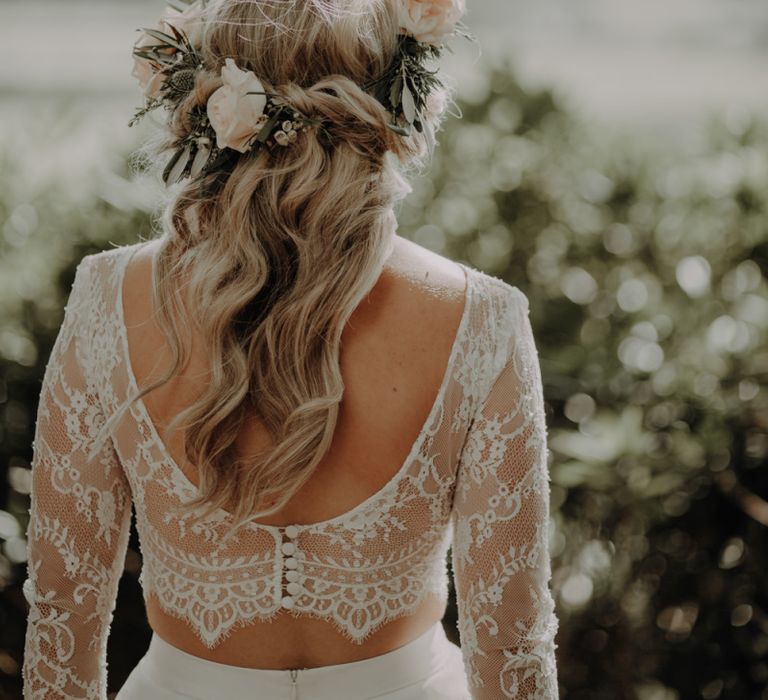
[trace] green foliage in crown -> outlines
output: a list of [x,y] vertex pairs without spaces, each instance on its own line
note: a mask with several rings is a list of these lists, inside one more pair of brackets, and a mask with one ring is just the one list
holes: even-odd
[[[187,116],[192,128],[189,134],[174,143],[174,152],[163,173],[164,182],[169,185],[188,177],[194,178],[230,166],[241,154],[252,152],[263,146],[289,146],[297,140],[299,133],[323,124],[302,114],[290,105],[277,93],[268,92],[253,72],[240,70],[232,59],[221,69],[224,86],[210,97],[207,106],[193,106]],[[400,0],[398,7],[399,32],[397,53],[387,70],[380,77],[362,84],[361,88],[372,93],[393,117],[387,126],[399,135],[410,136],[412,128],[424,134],[423,113],[427,108],[429,95],[442,85],[436,70],[428,70],[427,61],[440,58],[446,37],[459,34],[474,41],[471,35],[459,29],[458,19],[464,11],[463,0],[435,3],[430,0]],[[191,36],[191,28],[202,23],[200,11],[206,8],[205,0],[187,1],[185,10],[171,6],[172,13],[166,13],[159,28],[142,30],[143,37],[134,47],[134,76],[138,78],[146,97],[146,104],[136,112],[128,125],[132,126],[161,105],[173,111],[194,90],[198,73],[209,68]],[[249,115],[252,121],[242,124],[243,114]],[[212,112],[211,100],[218,102]],[[426,15],[424,5],[431,5]],[[241,89],[247,82],[249,89]]]

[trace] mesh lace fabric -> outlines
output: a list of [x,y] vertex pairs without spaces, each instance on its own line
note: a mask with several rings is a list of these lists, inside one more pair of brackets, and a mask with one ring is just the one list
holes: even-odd
[[[448,595],[447,555],[450,547],[459,618],[458,624],[466,673],[473,698],[558,698],[554,639],[558,623],[550,590],[547,447],[540,371],[524,294],[502,281],[468,267],[465,308],[440,391],[419,436],[398,472],[384,487],[346,514],[318,523],[278,527],[251,522],[231,541],[221,537],[229,513],[220,510],[199,526],[171,512],[170,506],[190,499],[197,491],[166,450],[141,400],[115,420],[117,406],[137,387],[128,356],[121,292],[124,269],[137,246],[126,246],[85,257],[79,265],[61,328],[44,374],[35,432],[25,594],[30,604],[23,671],[25,698],[107,698],[106,646],[126,551],[133,503],[143,560],[141,580],[145,600],[153,593],[165,611],[187,622],[207,646],[214,647],[235,627],[282,614],[309,615],[327,620],[352,641],[360,643],[387,621],[412,613],[428,594],[446,602]],[[104,421],[111,422],[108,438],[99,444],[94,438]]]

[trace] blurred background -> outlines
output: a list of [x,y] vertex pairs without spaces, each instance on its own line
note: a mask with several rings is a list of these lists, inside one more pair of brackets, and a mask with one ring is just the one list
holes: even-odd
[[[536,0],[470,0],[466,21],[480,45],[456,39],[443,63],[447,81],[456,86],[462,119],[449,117],[431,171],[413,179],[414,191],[398,213],[401,236],[517,285],[528,295],[544,378],[551,451],[553,588],[560,618],[558,661],[563,699],[768,700],[768,262],[768,8],[763,0]],[[148,132],[126,126],[141,98],[130,75],[136,28],[153,24],[164,4],[146,0],[0,0],[0,700],[21,697],[20,676],[26,609],[20,586],[24,576],[31,448],[40,383],[77,264],[85,254],[150,236],[150,218],[160,192],[154,181],[129,173],[128,157]],[[134,529],[109,642],[109,690],[115,693],[145,650],[150,637],[137,580],[141,565]],[[456,639],[454,605],[445,626]]]

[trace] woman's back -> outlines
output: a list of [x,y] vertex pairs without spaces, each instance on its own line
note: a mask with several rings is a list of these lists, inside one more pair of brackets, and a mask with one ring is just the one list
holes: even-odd
[[[467,281],[460,266],[398,236],[395,250],[369,297],[357,308],[344,332],[341,365],[346,387],[332,446],[311,478],[279,514],[258,521],[277,526],[324,521],[339,516],[366,500],[392,479],[408,455],[438,394],[464,311]],[[377,655],[398,647],[415,638],[444,616],[445,602],[429,596],[412,615],[388,622],[361,645],[351,642],[324,620],[283,616],[262,624],[257,621],[236,630],[213,650],[205,647],[186,623],[164,611],[153,596],[147,602],[149,622],[157,634],[176,647],[217,662],[256,668],[314,667],[348,662]],[[149,242],[135,252],[126,268],[123,285],[123,308],[132,368],[139,385],[146,385],[163,375],[171,356],[163,332],[152,320],[151,279],[155,242]],[[209,369],[199,341],[193,341],[189,366],[176,378],[144,397],[144,403],[159,431],[199,393]],[[270,438],[255,418],[237,439],[244,458],[262,448]],[[194,484],[200,482],[194,467],[184,459],[180,433],[162,437],[172,457]]]
[[[554,643],[557,621],[549,586],[546,432],[541,381],[525,296],[517,288],[462,264],[465,280],[461,320],[455,330],[458,291],[454,281],[437,284],[448,296],[438,303],[382,277],[383,298],[394,303],[415,295],[417,308],[401,326],[387,306],[377,307],[374,287],[370,316],[361,310],[343,363],[355,411],[346,411],[332,455],[285,509],[267,521],[252,519],[235,528],[232,514],[220,506],[198,519],[183,507],[199,496],[194,470],[181,461],[179,448],[159,434],[170,413],[195,396],[188,388],[146,403],[139,397],[127,410],[120,410],[139,388],[130,353],[136,348],[137,369],[149,372],[163,344],[154,343],[140,275],[151,258],[139,259],[126,286],[126,272],[134,256],[150,247],[145,243],[85,257],[78,268],[62,327],[50,357],[42,387],[34,448],[28,577],[23,588],[30,605],[24,673],[30,697],[45,697],[52,688],[77,688],[66,697],[105,698],[107,640],[134,506],[143,562],[140,580],[156,642],[148,652],[154,660],[132,679],[137,683],[173,683],[178,696],[208,697],[217,681],[208,679],[202,692],[179,668],[206,679],[205,662],[235,684],[229,669],[258,674],[258,683],[275,683],[275,696],[330,683],[332,694],[341,688],[326,671],[347,668],[343,677],[354,682],[342,696],[358,699],[358,678],[375,679],[379,692],[412,678],[414,699],[433,674],[454,685],[438,668],[456,668],[450,643],[435,636],[448,599],[447,555],[450,548],[466,679],[474,697],[499,697],[498,692],[545,692],[548,699],[557,695]],[[427,369],[421,348],[427,327],[441,334],[443,362],[447,336],[454,335],[445,369]],[[421,418],[407,403],[424,405],[433,403],[402,464],[408,442],[385,439],[415,428],[386,412],[407,413],[417,425]],[[412,362],[389,384],[409,395],[399,404],[380,377],[402,362]],[[381,355],[401,340],[411,343],[411,354],[381,361]],[[381,408],[366,397],[366,361],[377,376],[370,381]],[[437,395],[422,376],[443,372]],[[401,654],[416,645],[428,667]],[[258,446],[248,431],[240,442],[246,453]],[[177,671],[158,674],[157,665],[172,658]],[[466,699],[463,681],[444,696]],[[128,697],[143,697],[147,693],[133,684]],[[368,441],[358,430],[387,434]],[[358,674],[353,664],[375,664]],[[429,698],[444,697],[434,687]]]
[[[394,235],[394,205],[412,190],[403,173],[431,155],[450,94],[430,67],[465,10],[463,1],[220,0],[167,11],[157,29],[144,29],[132,53],[146,101],[134,120],[162,106],[168,117],[155,156],[166,184],[179,184],[165,203],[161,239],[86,256],[80,264],[41,390],[33,457],[26,598],[31,602],[23,675],[30,696],[106,699],[106,645],[134,509],[143,564],[140,581],[154,634],[149,649],[126,683],[122,698],[297,698],[305,700],[421,700],[556,696],[554,602],[549,592],[547,435],[540,373],[525,296],[506,282],[428,252]],[[441,621],[449,595],[448,550],[456,591],[461,651],[447,639]]]

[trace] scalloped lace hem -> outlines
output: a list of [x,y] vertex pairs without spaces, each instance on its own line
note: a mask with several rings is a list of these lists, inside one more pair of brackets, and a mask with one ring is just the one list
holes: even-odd
[[447,604],[447,597],[439,592],[428,590],[414,602],[395,611],[383,617],[375,623],[362,635],[354,635],[331,614],[324,614],[309,610],[302,610],[295,612],[278,608],[269,613],[255,613],[249,617],[241,617],[209,641],[200,632],[200,627],[183,611],[166,605],[154,591],[150,590],[145,592],[144,598],[145,606],[150,596],[155,600],[162,611],[171,616],[186,623],[197,639],[208,649],[212,649],[218,646],[232,635],[237,629],[245,629],[255,621],[262,623],[268,623],[272,621],[280,614],[287,614],[296,619],[307,617],[326,621],[347,640],[354,644],[361,645],[385,625],[398,619],[409,616],[431,596],[443,605]]

